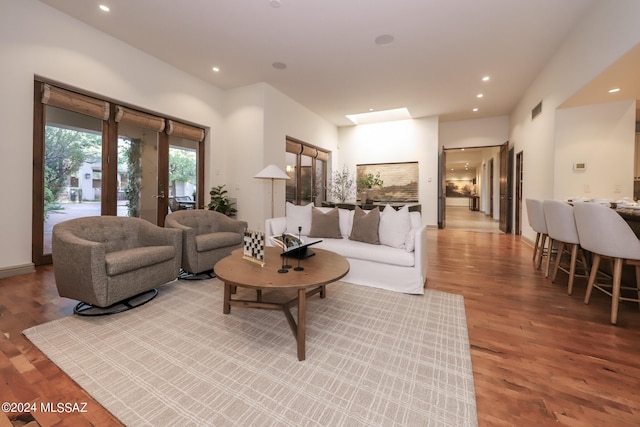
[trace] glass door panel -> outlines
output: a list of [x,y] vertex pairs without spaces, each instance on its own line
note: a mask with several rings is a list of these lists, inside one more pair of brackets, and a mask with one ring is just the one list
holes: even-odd
[[286,172],[289,178],[286,182],[286,201],[294,204],[298,204],[297,195],[297,157],[298,157],[295,153],[286,152],[285,161],[286,159]]
[[177,210],[188,209],[194,209],[200,206],[204,205],[204,201],[198,200],[198,164],[199,160],[198,155],[199,142],[179,137],[169,136],[169,177],[168,208],[169,212]]
[[313,189],[313,173],[312,166],[313,160],[310,156],[300,155],[300,161],[301,165],[300,174],[300,205],[306,205],[313,202],[313,196],[314,198]]
[[317,159],[316,158],[315,163],[314,174],[315,172],[314,181],[314,198],[315,206],[322,206],[322,203],[325,201],[326,193],[325,179],[326,175],[326,166],[324,161]]
[[118,179],[117,215],[142,218],[156,225],[158,216],[158,198],[164,198],[165,192],[162,185],[158,186],[158,133],[153,131],[126,124],[121,124],[118,130]]
[[78,113],[47,105],[45,109],[44,146],[44,201],[43,255],[51,255],[51,235],[54,224],[78,217],[101,215],[102,179],[102,120]]

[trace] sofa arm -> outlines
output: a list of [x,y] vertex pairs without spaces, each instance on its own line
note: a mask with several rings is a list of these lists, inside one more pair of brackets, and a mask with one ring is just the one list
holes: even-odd
[[427,226],[423,225],[416,231],[414,239],[415,245],[414,251],[415,261],[415,266],[424,284],[427,278]]
[[54,227],[52,235],[52,258],[57,289],[60,296],[75,299],[94,304],[98,304],[106,301],[107,285],[107,279],[105,261],[105,248],[102,243],[90,241],[78,237],[69,230],[59,230]]

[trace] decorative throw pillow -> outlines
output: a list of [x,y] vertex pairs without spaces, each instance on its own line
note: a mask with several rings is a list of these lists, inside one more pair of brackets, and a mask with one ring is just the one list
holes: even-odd
[[396,211],[393,207],[387,204],[383,211],[380,215],[379,238],[381,244],[405,250],[407,234],[411,231],[411,221],[407,205]]
[[304,206],[297,206],[287,201],[285,209],[286,217],[286,232],[298,236],[298,226],[303,227],[299,234],[306,236],[308,235],[311,229],[312,215],[313,204],[309,204]]
[[380,244],[378,233],[380,217],[380,212],[378,207],[372,210],[367,213],[357,206],[355,208],[352,230],[349,239],[377,245]]
[[312,220],[310,232],[307,236],[312,237],[337,238],[342,238],[339,225],[339,213],[338,208],[334,208],[325,213],[319,209],[314,207],[312,210]]
[[346,237],[350,236],[352,228],[354,214],[354,210],[344,209],[339,209],[339,221],[340,231],[342,236]]

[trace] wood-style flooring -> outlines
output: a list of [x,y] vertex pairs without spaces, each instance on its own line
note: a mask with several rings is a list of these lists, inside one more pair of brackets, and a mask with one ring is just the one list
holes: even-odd
[[[595,290],[590,305],[583,305],[585,279],[576,279],[573,296],[566,294],[566,275],[559,271],[556,283],[551,283],[542,272],[533,268],[531,247],[523,243],[519,236],[452,230],[429,229],[428,234],[428,288],[464,295],[471,349],[479,422],[483,426],[640,426],[640,310],[637,303],[621,303],[617,327],[609,324],[610,298]],[[86,413],[32,413],[41,426],[116,426],[120,424],[32,345],[20,332],[26,328],[71,314],[74,302],[57,296],[51,267],[42,267],[32,274],[0,280],[0,401],[29,403],[88,402]],[[16,414],[0,414],[0,427],[12,425],[9,418]]]

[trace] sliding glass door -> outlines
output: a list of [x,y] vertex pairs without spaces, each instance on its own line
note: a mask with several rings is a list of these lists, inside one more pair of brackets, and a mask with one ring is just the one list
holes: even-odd
[[44,220],[44,227],[42,231],[43,254],[51,254],[51,234],[53,226],[58,223],[72,218],[101,215],[102,124],[103,120],[52,106],[46,106],[45,111],[46,122],[44,129],[44,177],[43,189],[44,197],[41,214]]
[[51,263],[51,235],[54,224],[70,219],[88,216],[111,215],[138,217],[160,226],[164,226],[164,219],[169,211],[169,198],[178,196],[182,199],[181,206],[190,208],[203,207],[203,194],[199,184],[204,178],[204,129],[111,103],[36,81],[34,85],[34,141],[32,253],[33,262],[37,265]]

